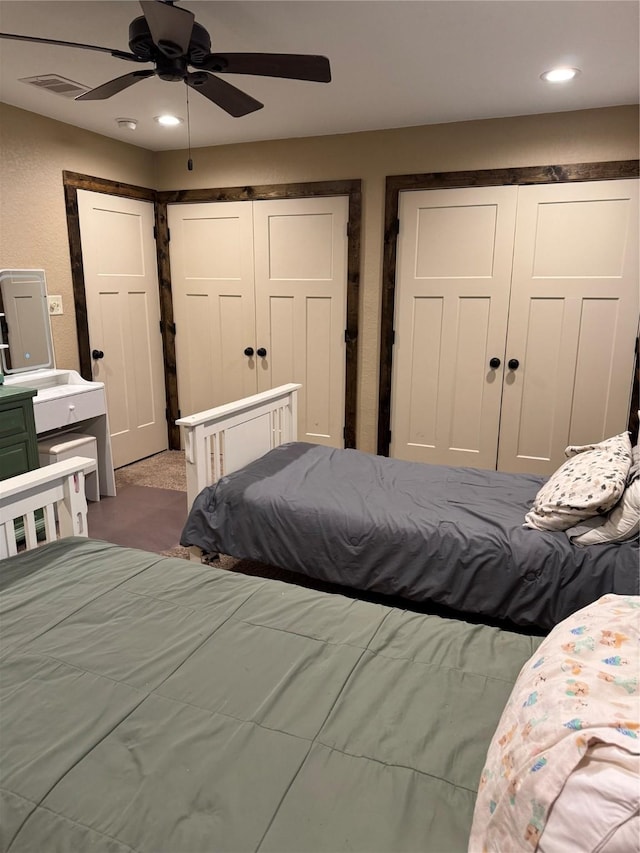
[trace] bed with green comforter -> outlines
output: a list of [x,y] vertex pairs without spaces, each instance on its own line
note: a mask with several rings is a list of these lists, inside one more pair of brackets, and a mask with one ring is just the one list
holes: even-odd
[[0,568],[0,750],[1,850],[71,853],[171,853],[348,851],[445,853],[466,850],[479,780],[488,746],[520,669],[541,641],[538,637],[402,610],[85,539],[67,539],[4,561]]

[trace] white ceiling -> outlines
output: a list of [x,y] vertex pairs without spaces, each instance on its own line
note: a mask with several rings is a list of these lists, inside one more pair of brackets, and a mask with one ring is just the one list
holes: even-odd
[[[194,12],[197,21],[210,32],[213,52],[247,51],[322,54],[330,58],[333,80],[327,84],[237,75],[220,75],[264,103],[263,109],[242,118],[233,118],[191,89],[189,100],[192,147],[411,126],[475,119],[553,112],[639,103],[639,3],[635,0],[355,0],[277,0],[218,2],[184,0],[178,4]],[[129,72],[133,65],[101,53],[64,47],[0,40],[0,101],[152,150],[187,148],[187,125],[172,129],[160,128],[152,117],[168,110],[186,118],[186,86],[153,77],[105,101],[77,102],[18,81],[22,78],[54,73],[91,88]],[[135,0],[0,0],[0,31],[87,43],[128,51],[128,25],[142,10]],[[551,85],[541,82],[540,73],[559,64],[579,67],[582,73],[571,83]],[[136,118],[139,126],[135,132],[120,129],[115,122],[118,117]]]

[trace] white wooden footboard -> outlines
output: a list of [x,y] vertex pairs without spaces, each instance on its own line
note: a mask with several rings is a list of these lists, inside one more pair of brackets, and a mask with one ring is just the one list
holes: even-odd
[[297,439],[297,392],[302,386],[293,382],[222,406],[181,418],[176,421],[182,431],[186,462],[188,507],[191,507],[196,497],[205,487],[214,483],[223,475],[231,473],[263,455],[278,445]]
[[14,521],[22,522],[21,528],[25,549],[31,549],[47,542],[68,536],[87,536],[87,507],[84,485],[85,475],[95,470],[96,464],[92,458],[74,457],[0,482],[0,559],[16,554],[18,550],[18,541]]

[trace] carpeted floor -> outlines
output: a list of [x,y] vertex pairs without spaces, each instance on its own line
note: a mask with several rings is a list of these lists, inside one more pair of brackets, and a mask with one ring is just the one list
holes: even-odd
[[186,477],[184,452],[168,450],[119,469],[115,471],[116,487],[131,485],[167,489],[186,492]]
[[[116,487],[119,495],[123,497],[131,497],[131,486],[135,489],[153,489],[153,503],[159,517],[159,524],[152,521],[145,526],[146,530],[145,543],[137,546],[150,550],[157,551],[164,556],[171,556],[189,559],[188,549],[179,546],[179,536],[187,515],[185,458],[183,451],[168,450],[119,469],[115,471]],[[182,503],[176,504],[173,494],[164,495],[157,490],[182,493]],[[150,497],[151,492],[143,492],[139,494],[140,500]],[[149,534],[156,547],[149,547]]]
[[127,547],[135,547],[166,555],[176,556],[188,559],[188,551],[179,545],[180,535],[187,516],[186,478],[184,456],[182,451],[167,451],[116,470],[115,475],[117,493],[115,497],[102,497],[99,502],[88,504],[88,528],[90,536]]

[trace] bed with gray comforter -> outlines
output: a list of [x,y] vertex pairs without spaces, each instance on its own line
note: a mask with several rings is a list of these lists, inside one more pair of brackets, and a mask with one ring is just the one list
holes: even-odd
[[1,851],[65,853],[248,853],[337,853],[341,851],[449,853],[466,850],[477,788],[488,746],[520,668],[540,644],[538,637],[411,612],[85,539],[69,539],[3,561],[0,573]]
[[606,593],[639,594],[639,553],[637,541],[581,547],[574,545],[563,532],[545,532],[523,527],[524,518],[545,478],[540,476],[411,463],[351,450],[340,450],[300,442],[283,445],[203,491],[195,501],[181,537],[182,544],[285,568],[324,581],[419,602],[434,602],[461,612],[547,630],[572,613]]

